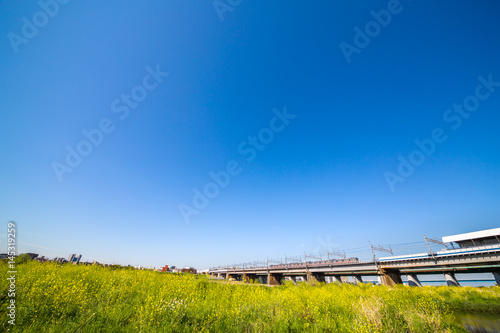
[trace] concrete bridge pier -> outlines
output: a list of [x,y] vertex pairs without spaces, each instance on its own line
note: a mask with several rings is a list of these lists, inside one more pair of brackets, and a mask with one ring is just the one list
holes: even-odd
[[252,281],[253,280],[257,280],[257,275],[255,274],[243,273],[242,281],[245,283],[251,283]]
[[381,269],[380,272],[380,280],[381,284],[389,286],[393,286],[397,284],[402,284],[401,274],[399,270],[391,270]]
[[497,286],[500,286],[500,271],[495,271],[493,272],[492,272]]
[[331,282],[334,283],[342,283],[341,278],[342,277],[338,276],[333,275],[332,277],[331,275]]
[[322,282],[325,282],[325,275],[324,273],[308,272],[307,275],[307,282],[310,283],[314,284]]
[[448,286],[460,286],[459,282],[456,279],[454,273],[450,272],[451,273],[445,273],[444,275]]
[[354,282],[357,284],[363,284],[362,276],[360,275],[354,275],[353,278],[354,278]]
[[272,273],[268,272],[267,279],[267,284],[270,285],[280,285],[282,281],[283,277],[283,274],[277,273]]
[[407,274],[408,284],[408,286],[415,286],[422,287],[422,286],[416,274]]

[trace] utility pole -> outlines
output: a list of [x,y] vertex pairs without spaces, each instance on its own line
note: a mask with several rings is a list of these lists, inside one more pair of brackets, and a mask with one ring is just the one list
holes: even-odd
[[446,243],[445,243],[434,238],[426,237],[424,234],[423,236],[429,249],[429,253],[433,256],[434,256],[434,253],[431,248],[429,242],[431,242],[440,245],[444,246],[448,249],[449,249]]
[[373,260],[376,261],[375,252],[374,252],[375,250],[378,251],[391,253],[391,255],[395,255],[393,254],[393,250],[390,247],[390,245],[388,249],[387,249],[379,245],[378,246],[374,246],[369,242],[371,249],[373,257]]

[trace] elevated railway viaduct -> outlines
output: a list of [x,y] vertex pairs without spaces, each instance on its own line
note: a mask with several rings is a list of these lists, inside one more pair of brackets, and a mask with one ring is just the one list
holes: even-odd
[[[272,285],[279,285],[286,279],[296,282],[298,277],[311,283],[324,282],[347,282],[350,275],[356,283],[362,283],[362,276],[377,276],[381,284],[392,285],[403,283],[401,276],[406,274],[409,286],[422,286],[417,275],[428,274],[444,274],[447,284],[458,287],[459,283],[455,277],[455,273],[481,273],[492,272],[496,282],[500,286],[500,242],[489,242],[487,237],[476,237],[476,241],[472,245],[478,246],[462,247],[455,249],[449,249],[436,252],[422,253],[407,255],[386,257],[363,262],[359,261],[355,258],[340,260],[328,260],[248,267],[231,267],[213,268],[209,270],[209,274],[213,277],[238,279],[247,282],[255,280]],[[462,246],[460,239],[453,240]],[[494,229],[500,234],[500,228]],[[493,235],[497,240],[499,236]]]

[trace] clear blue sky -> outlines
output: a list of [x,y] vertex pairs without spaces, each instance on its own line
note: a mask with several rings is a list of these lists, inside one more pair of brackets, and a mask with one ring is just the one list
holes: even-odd
[[[423,241],[422,234],[438,237],[500,226],[500,87],[480,88],[488,95],[461,125],[443,118],[447,110],[475,93],[479,75],[500,82],[500,4],[495,1],[402,1],[387,25],[372,33],[374,37],[347,61],[340,46],[342,42],[355,46],[355,27],[362,29],[375,18],[369,13],[387,9],[389,1],[319,1],[315,3],[294,2],[244,1],[219,16],[211,1],[75,1],[46,8],[53,17],[42,13],[38,2],[0,1],[0,138],[0,198],[1,244],[5,248],[7,221],[18,221],[19,252],[32,251],[52,257],[81,253],[84,259],[124,264],[193,266],[197,268],[314,252],[324,244],[341,249],[366,248],[369,241],[386,245]],[[211,180],[209,173],[222,171],[234,159],[241,173],[230,177],[230,183],[186,224],[178,205],[193,205],[194,188],[202,190]],[[435,128],[441,128],[447,137],[404,181],[389,187],[385,173],[398,174],[399,156],[407,158],[417,147],[414,141],[428,139]],[[59,181],[53,163],[66,164],[67,146],[74,150],[85,137],[81,131],[98,128],[102,119],[113,128],[71,172],[64,172]],[[241,155],[239,147],[265,128],[282,108],[296,116],[249,162],[250,153]],[[119,98],[132,92],[148,94],[142,101],[130,108]],[[157,69],[170,75],[145,79],[150,91],[140,88],[146,75]],[[35,19],[41,26],[36,33],[29,28]]]

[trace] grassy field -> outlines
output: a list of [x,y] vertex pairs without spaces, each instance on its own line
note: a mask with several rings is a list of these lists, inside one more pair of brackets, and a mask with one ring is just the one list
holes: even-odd
[[323,332],[431,332],[464,331],[455,322],[454,313],[465,311],[489,312],[500,315],[500,288],[440,287],[413,288],[402,286],[391,288],[383,286],[322,284],[314,286],[303,284],[297,286],[287,285],[271,288],[263,286],[215,283],[204,277],[92,266],[59,265],[51,263],[28,262],[17,267],[16,295],[16,326],[7,323],[7,265],[1,264],[0,331],[23,332],[93,332],[258,332],[265,331],[288,332],[312,331]]

